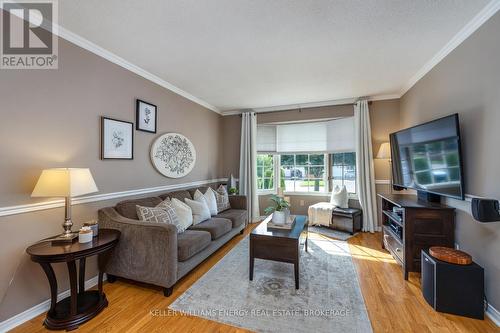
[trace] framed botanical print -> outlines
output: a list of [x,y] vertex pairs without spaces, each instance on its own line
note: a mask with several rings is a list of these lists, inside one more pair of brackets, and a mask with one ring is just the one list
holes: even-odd
[[101,117],[101,159],[133,159],[133,123],[105,117]]
[[136,104],[136,130],[148,132],[152,133],[156,133],[157,129],[157,109],[156,105],[137,99]]

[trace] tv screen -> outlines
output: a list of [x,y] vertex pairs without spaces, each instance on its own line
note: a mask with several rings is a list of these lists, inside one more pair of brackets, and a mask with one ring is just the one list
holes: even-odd
[[464,195],[459,123],[458,114],[445,117],[390,134],[392,160],[393,184],[400,187],[414,189],[440,195],[456,198],[463,199]]

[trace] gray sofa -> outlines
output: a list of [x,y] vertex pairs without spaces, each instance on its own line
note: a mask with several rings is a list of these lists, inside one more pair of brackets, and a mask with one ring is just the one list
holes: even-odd
[[[165,297],[170,295],[176,282],[236,235],[242,233],[247,223],[247,201],[245,196],[229,196],[231,209],[219,213],[218,215],[189,228],[185,232],[178,234],[175,226],[169,224],[140,221],[137,216],[136,205],[154,207],[167,197],[176,198],[184,202],[184,198],[192,198],[196,189],[190,189],[167,193],[157,196],[119,202],[116,206],[100,209],[98,213],[100,227],[121,230],[121,236],[119,242],[104,267],[99,267],[108,275],[108,282],[114,282],[117,276],[163,287]],[[200,187],[200,191],[205,192],[208,187]]]

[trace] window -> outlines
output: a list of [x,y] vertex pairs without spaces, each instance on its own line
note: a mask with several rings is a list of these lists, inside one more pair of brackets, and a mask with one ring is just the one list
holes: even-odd
[[265,154],[267,155],[261,154],[257,154],[257,181],[258,191],[270,191],[275,189],[274,175],[275,171],[274,164],[275,166],[273,155]]
[[348,193],[356,193],[356,156],[355,152],[348,152],[346,153],[335,153],[330,155],[331,167],[330,173],[331,185],[331,190],[333,190],[337,185],[341,187],[345,185]]
[[285,155],[280,155],[280,187],[283,187],[285,192],[326,192],[325,185],[325,154],[287,154]]

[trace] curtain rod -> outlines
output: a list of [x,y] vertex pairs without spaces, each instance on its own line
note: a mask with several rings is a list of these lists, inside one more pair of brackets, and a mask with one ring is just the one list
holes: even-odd
[[[257,114],[266,114],[279,112],[296,111],[302,112],[302,110],[314,108],[332,107],[341,106],[354,106],[357,104],[355,103],[347,103],[343,104],[339,104],[327,106],[312,107],[308,107],[303,109],[301,107],[297,108],[282,110],[269,111],[261,112],[254,112]],[[371,101],[368,101],[368,105],[370,105],[374,102]],[[241,113],[239,114],[240,118],[242,116]]]

